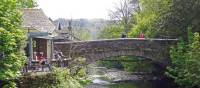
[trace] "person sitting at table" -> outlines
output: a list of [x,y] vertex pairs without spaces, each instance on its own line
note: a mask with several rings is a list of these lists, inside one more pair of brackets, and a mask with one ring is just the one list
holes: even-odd
[[57,50],[59,51],[55,50],[54,53],[54,58],[58,60],[62,60],[65,56],[63,54],[61,50]]
[[[42,65],[45,65],[46,59],[44,56],[43,52],[39,52],[41,53],[38,55],[39,66],[41,69]],[[42,69],[43,71],[43,68]]]
[[54,53],[55,59],[58,60],[58,61],[60,65],[60,67],[63,67],[64,66],[63,62],[64,58],[64,56],[61,50],[57,50],[59,51],[55,50]]
[[38,59],[37,52],[35,52],[33,53],[33,57],[32,61],[37,61]]
[[60,53],[56,50],[54,50],[54,58],[52,58],[58,60],[59,56],[58,53]]

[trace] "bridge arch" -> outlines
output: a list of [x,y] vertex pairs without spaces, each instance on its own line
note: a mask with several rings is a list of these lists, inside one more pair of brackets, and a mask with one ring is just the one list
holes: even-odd
[[159,62],[164,64],[168,64],[170,60],[169,53],[170,46],[175,44],[177,43],[177,39],[147,39],[129,38],[125,38],[121,39],[111,39],[101,40],[87,41],[69,42],[55,42],[54,45],[57,49],[61,50],[65,56],[72,57],[85,57],[86,59],[86,63],[90,63],[95,62],[98,60],[102,60],[109,57],[120,56],[131,56],[142,57],[147,59],[151,59],[153,61]]

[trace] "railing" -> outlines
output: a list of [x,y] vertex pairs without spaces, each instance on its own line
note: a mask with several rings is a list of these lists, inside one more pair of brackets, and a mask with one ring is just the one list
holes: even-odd
[[72,59],[62,58],[62,60],[56,59],[51,59],[53,60],[46,59],[45,63],[43,64],[41,64],[39,60],[30,60],[27,62],[22,70],[22,72],[23,74],[31,72],[48,72],[52,70],[52,66],[59,67],[64,68],[62,67],[67,67],[69,63],[69,61]]
[[55,42],[55,44],[62,44],[69,43],[78,42],[82,43],[83,42],[96,42],[109,41],[114,41],[125,40],[129,40],[142,41],[175,41],[175,42],[179,40],[177,39],[164,39],[150,38],[116,38],[114,39],[107,39],[93,40],[82,41],[78,41],[64,42]]

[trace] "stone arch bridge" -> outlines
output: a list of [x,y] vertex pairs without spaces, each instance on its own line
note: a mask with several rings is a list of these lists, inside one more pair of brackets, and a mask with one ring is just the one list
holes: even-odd
[[54,42],[54,45],[55,49],[61,50],[65,56],[70,57],[85,57],[86,59],[86,63],[90,63],[95,62],[95,61],[104,59],[108,57],[119,56],[133,56],[142,57],[146,59],[150,59],[153,61],[159,62],[166,65],[170,62],[169,51],[171,45],[175,45],[176,44],[178,40],[176,39],[148,39],[130,38],[123,38],[118,39],[113,39],[99,40],[87,41],[67,42]]

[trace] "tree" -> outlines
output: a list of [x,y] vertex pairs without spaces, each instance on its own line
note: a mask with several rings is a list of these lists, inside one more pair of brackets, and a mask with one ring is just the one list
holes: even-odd
[[[74,24],[74,27],[73,32],[74,36],[78,37],[80,40],[90,40],[91,38],[90,30],[86,28],[81,28],[81,22],[74,22],[73,26]],[[71,18],[71,23],[73,23],[73,21]],[[69,22],[70,22],[70,21],[69,20]]]
[[193,32],[199,32],[200,30],[199,31],[200,26],[199,25],[200,21],[200,17],[198,15],[200,12],[200,1],[198,0],[172,0],[171,5],[169,10],[164,13],[163,14],[160,21],[158,22],[160,22],[157,29],[161,30],[160,31],[159,33],[165,36],[169,36],[173,38],[176,38],[182,36],[184,40],[188,40],[187,37],[187,28],[190,27],[191,27]]
[[200,22],[200,18],[198,15],[200,12],[200,1],[198,0],[140,0],[140,4],[141,8],[142,8],[140,12],[136,14],[135,19],[136,19],[136,23],[133,27],[130,34],[132,36],[136,36],[138,33],[143,32],[144,32],[146,36],[150,37],[163,38],[174,38],[183,37],[184,40],[188,40],[187,37],[187,28],[190,27],[191,27],[193,32],[199,32],[199,30],[200,26],[198,25]]
[[105,39],[116,38],[120,38],[120,36],[123,31],[123,26],[122,25],[118,25],[112,24],[106,27],[101,31],[100,32],[98,35],[98,39]]
[[77,29],[79,30],[74,30],[74,35],[76,36],[81,40],[90,40],[91,39],[91,35],[89,30],[87,29]]
[[170,77],[171,77],[175,79],[175,82],[179,84],[187,87],[188,88],[196,88],[200,87],[200,69],[199,71],[200,65],[199,61],[200,59],[200,37],[199,33],[195,33],[191,40],[190,40],[189,44],[184,43],[183,41],[179,43],[177,47],[173,47],[171,50],[172,65],[168,67],[168,71],[165,73]]
[[159,35],[158,32],[159,30],[157,28],[160,23],[160,20],[163,14],[165,14],[166,11],[168,11],[171,4],[170,0],[139,0],[140,8],[141,8],[139,12],[137,12],[134,16],[135,23],[133,25],[133,29],[132,27],[130,34],[128,35],[131,35],[133,37],[137,37],[141,32],[145,34],[146,37],[156,37],[154,36]]
[[17,6],[20,8],[32,8],[37,6],[37,2],[36,4],[35,0],[17,0]]
[[24,64],[25,60],[24,50],[25,40],[26,38],[24,32],[20,29],[21,23],[21,16],[16,6],[16,0],[1,0],[0,3],[0,80],[5,80],[16,77],[20,75],[20,70]]
[[132,20],[132,18],[131,20],[133,12],[138,10],[139,9],[139,5],[137,0],[121,0],[118,2],[120,3],[116,5],[115,10],[111,11],[110,10],[111,14],[110,15],[111,19],[117,21],[121,21],[118,23],[121,23],[124,27],[124,31],[126,34],[127,36],[130,29]]

